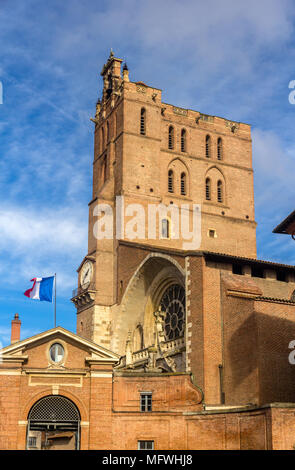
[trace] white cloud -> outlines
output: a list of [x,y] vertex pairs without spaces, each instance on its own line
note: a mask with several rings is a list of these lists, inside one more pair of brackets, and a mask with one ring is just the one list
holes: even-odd
[[278,218],[283,218],[284,214],[279,214],[289,203],[294,204],[295,196],[294,173],[295,175],[295,161],[293,149],[287,146],[274,131],[266,131],[256,129],[252,132],[253,146],[253,150],[254,178],[256,190],[256,205],[259,209],[263,207],[268,217],[271,212]]
[[5,283],[14,285],[25,280],[28,282],[34,276],[44,276],[53,274],[57,272],[61,291],[76,284],[75,263],[79,263],[85,253],[87,245],[87,219],[69,207],[61,210],[45,208],[43,212],[28,208],[24,209],[17,208],[0,209],[0,244],[1,256],[6,258],[6,266],[9,259],[11,268],[7,271],[0,270],[0,278],[5,276]]

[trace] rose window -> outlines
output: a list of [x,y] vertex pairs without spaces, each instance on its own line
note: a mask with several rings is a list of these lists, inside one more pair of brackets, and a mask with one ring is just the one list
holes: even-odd
[[165,314],[164,326],[165,336],[167,341],[175,339],[180,337],[184,335],[185,317],[185,291],[183,287],[177,284],[173,284],[165,292],[160,303],[161,309]]

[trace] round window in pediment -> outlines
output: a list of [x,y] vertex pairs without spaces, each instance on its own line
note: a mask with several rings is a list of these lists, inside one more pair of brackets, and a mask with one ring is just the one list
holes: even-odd
[[173,284],[166,290],[162,298],[160,305],[163,312],[165,312],[164,326],[165,336],[167,341],[176,339],[184,335],[185,319],[185,290],[181,285],[177,284]]
[[53,344],[52,344],[49,351],[50,359],[55,363],[59,363],[63,360],[64,356],[64,350],[63,346],[59,343],[55,343]]

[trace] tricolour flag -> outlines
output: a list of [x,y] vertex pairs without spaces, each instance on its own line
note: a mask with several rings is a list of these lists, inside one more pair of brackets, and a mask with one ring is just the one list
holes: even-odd
[[52,277],[40,278],[34,278],[30,281],[34,283],[33,284],[32,288],[27,290],[27,291],[23,294],[29,298],[42,301],[47,301],[52,302],[53,292],[54,276],[50,276]]

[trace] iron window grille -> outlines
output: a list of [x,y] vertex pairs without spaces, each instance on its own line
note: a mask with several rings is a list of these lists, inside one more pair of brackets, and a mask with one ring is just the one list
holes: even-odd
[[211,182],[209,178],[207,178],[206,181],[206,200],[211,200]]
[[38,401],[32,408],[29,415],[29,420],[37,422],[76,422],[80,421],[80,417],[77,409],[73,403],[68,399],[62,396],[48,396]]
[[173,193],[173,171],[171,170],[169,170],[168,175],[168,192]]
[[186,131],[183,129],[181,132],[181,152],[186,152]]
[[183,173],[181,175],[181,195],[186,195],[186,175],[187,174]]
[[144,108],[141,109],[140,122],[140,133],[141,135],[145,135],[146,133],[146,112]]
[[217,158],[218,160],[222,160],[223,149],[222,146],[222,139],[220,138],[218,138],[217,145]]
[[139,440],[138,443],[138,450],[153,450],[154,448],[154,442],[153,440],[147,441]]
[[218,202],[221,203],[223,202],[223,186],[221,181],[218,181],[217,186],[217,194]]

